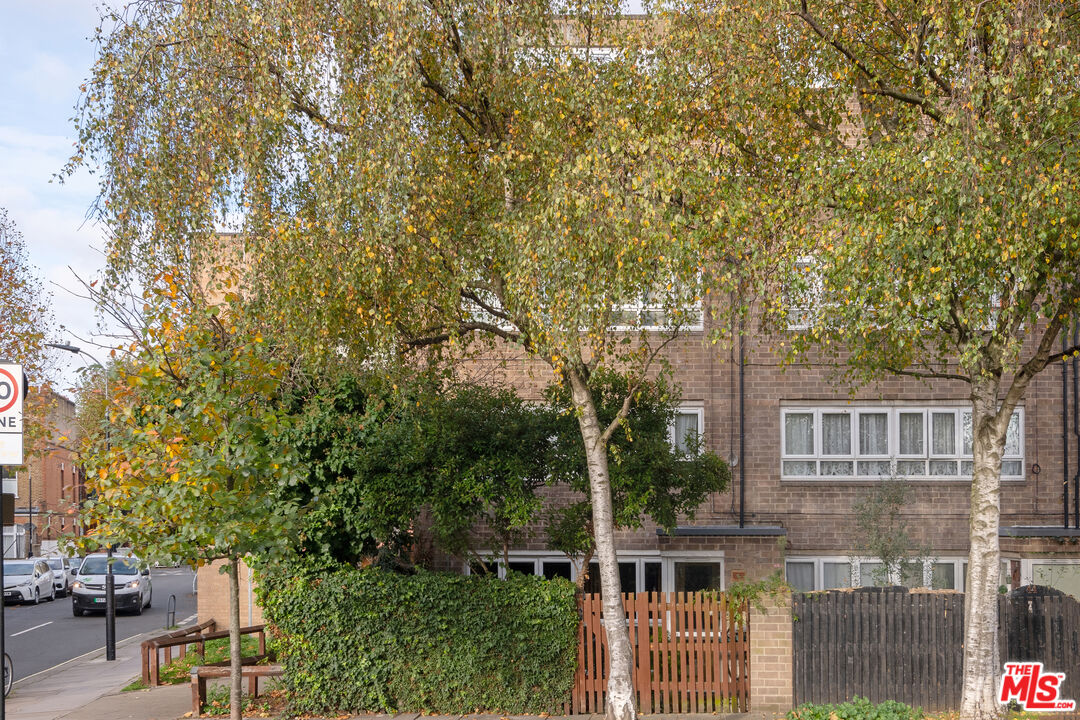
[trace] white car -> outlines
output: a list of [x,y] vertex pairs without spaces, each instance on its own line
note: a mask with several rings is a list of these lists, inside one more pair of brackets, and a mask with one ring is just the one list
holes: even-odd
[[21,559],[5,559],[3,580],[4,588],[4,600],[39,603],[42,598],[55,599],[55,591],[52,571],[47,562],[41,558]]
[[[140,568],[141,561],[133,555],[116,554],[113,559],[114,593],[116,611],[128,611],[139,616],[144,609],[152,607],[152,587],[149,568]],[[73,615],[77,617],[92,611],[104,611],[106,607],[105,587],[108,562],[106,554],[99,553],[86,556],[71,587],[71,594]]]
[[67,558],[51,556],[46,559],[53,573],[53,580],[54,588],[57,594],[62,597],[66,597],[69,593],[74,572],[70,567],[69,562]]

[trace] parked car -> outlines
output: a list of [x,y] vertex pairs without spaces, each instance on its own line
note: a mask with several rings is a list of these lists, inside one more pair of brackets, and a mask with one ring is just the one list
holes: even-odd
[[67,558],[59,557],[47,557],[47,561],[53,573],[53,583],[56,593],[65,598],[69,593],[72,580],[72,572]]
[[[152,586],[149,568],[140,568],[142,561],[134,555],[115,555],[113,559],[114,591],[116,611],[128,611],[138,615],[151,606],[152,598]],[[77,617],[91,611],[104,611],[106,606],[105,588],[108,560],[106,553],[97,553],[86,556],[79,569],[71,588],[73,615]]]
[[74,556],[69,558],[68,559],[70,569],[70,573],[73,579],[75,575],[76,575],[83,560],[83,558],[79,556]]
[[55,591],[52,571],[46,560],[39,558],[29,559],[5,559],[3,580],[4,588],[4,600],[39,603],[42,598],[55,599]]

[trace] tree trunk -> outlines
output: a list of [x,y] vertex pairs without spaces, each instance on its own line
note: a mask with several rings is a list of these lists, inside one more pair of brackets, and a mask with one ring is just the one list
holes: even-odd
[[239,559],[234,557],[229,560],[228,570],[229,582],[229,633],[231,682],[230,687],[230,720],[242,720],[242,693],[240,619],[239,596]]
[[1001,707],[996,700],[996,687],[998,675],[1002,670],[999,660],[997,637],[998,615],[997,599],[1000,580],[999,520],[1000,516],[1000,471],[1008,412],[1003,425],[997,406],[997,384],[994,378],[980,377],[977,372],[972,379],[973,474],[970,511],[970,548],[967,579],[965,585],[965,613],[963,679],[960,715],[961,720],[981,720],[1001,715]]
[[577,578],[575,582],[577,595],[583,595],[585,584],[588,580],[589,566],[594,554],[594,549],[589,549],[584,555],[582,561],[581,570],[577,573]]
[[633,660],[629,632],[621,597],[621,587],[614,538],[614,522],[610,480],[608,468],[606,444],[601,442],[602,433],[592,396],[584,376],[574,369],[567,373],[584,443],[590,486],[596,555],[598,560],[609,664],[606,715],[610,720],[637,720],[632,681]]

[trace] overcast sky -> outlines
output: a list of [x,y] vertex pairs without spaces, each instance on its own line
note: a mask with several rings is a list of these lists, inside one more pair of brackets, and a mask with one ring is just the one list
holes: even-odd
[[[96,323],[92,304],[70,294],[79,287],[71,269],[87,279],[97,274],[103,264],[101,228],[84,220],[96,193],[96,181],[85,171],[61,184],[52,179],[70,156],[74,135],[71,119],[79,93],[78,87],[88,76],[95,52],[91,40],[99,16],[93,0],[0,0],[0,203],[24,237],[33,264],[51,293],[54,316],[63,327],[52,340],[84,346],[104,362],[106,353],[85,343],[93,339]],[[73,378],[72,370],[83,363],[75,356],[57,351],[57,366],[64,370],[62,389]]]

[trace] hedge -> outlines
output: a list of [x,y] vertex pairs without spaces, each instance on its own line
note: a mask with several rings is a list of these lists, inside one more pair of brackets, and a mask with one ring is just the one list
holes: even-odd
[[427,572],[403,575],[376,568],[339,570],[284,578],[268,568],[260,579],[260,592],[274,647],[284,668],[284,680],[298,712],[413,712],[464,713],[481,711],[505,713],[559,712],[570,696],[575,669],[578,616],[572,583],[510,573],[509,579]]

